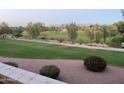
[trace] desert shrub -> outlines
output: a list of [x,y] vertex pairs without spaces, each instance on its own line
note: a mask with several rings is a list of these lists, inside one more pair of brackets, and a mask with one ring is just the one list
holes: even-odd
[[39,39],[48,39],[44,36],[40,37],[37,38]]
[[42,67],[40,71],[40,75],[46,76],[54,79],[57,79],[58,75],[59,77],[60,70],[57,66],[53,65],[47,65],[43,67]]
[[95,34],[95,43],[101,43],[102,35],[103,34],[99,31],[96,31]]
[[107,65],[105,60],[103,58],[95,56],[90,56],[92,57],[89,57],[85,59],[84,60],[84,64],[88,70],[96,72],[99,72],[104,71]]
[[80,45],[84,43],[84,40],[82,39],[80,39],[76,41],[80,44]]
[[122,37],[118,35],[116,37],[115,35],[112,39],[110,44],[109,45],[113,47],[120,47],[121,45]]
[[11,66],[18,67],[18,64],[17,63],[9,62],[5,62],[3,63]]
[[59,38],[58,40],[61,44],[64,40],[63,38]]
[[36,37],[39,39],[47,39],[47,35],[44,34],[44,35]]
[[52,38],[48,38],[51,40],[55,40],[55,38],[51,37]]

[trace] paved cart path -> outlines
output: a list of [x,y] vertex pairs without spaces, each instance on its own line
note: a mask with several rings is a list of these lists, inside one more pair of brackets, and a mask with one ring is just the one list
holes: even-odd
[[9,61],[14,62],[19,64],[19,67],[24,69],[27,70],[37,73],[39,73],[40,68],[45,65],[52,64],[54,64],[60,67],[61,71],[61,72],[58,79],[65,82],[73,84],[98,84],[100,83],[105,84],[103,83],[112,84],[124,84],[124,68],[117,67],[115,66],[111,66],[109,65],[106,70],[105,72],[99,73],[91,72],[85,69],[84,64],[83,66],[83,61],[81,60],[60,60],[62,59],[58,60],[60,59],[55,60],[51,59],[53,60],[41,59],[28,59],[18,58],[14,58],[0,57],[0,61],[5,62],[5,61]]
[[94,49],[101,50],[111,51],[120,52],[124,52],[124,49],[120,48],[115,48],[109,47],[105,48],[107,47],[99,47],[93,46],[89,46],[85,44],[80,45],[78,44],[68,44],[55,42],[51,42],[40,40],[36,40],[22,39],[17,39],[15,40],[25,41],[32,42],[43,43],[55,45],[60,45],[70,47],[84,48],[90,49]]

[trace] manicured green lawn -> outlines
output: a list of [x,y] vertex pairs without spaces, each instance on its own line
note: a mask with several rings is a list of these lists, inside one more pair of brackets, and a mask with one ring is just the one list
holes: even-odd
[[[42,32],[40,36],[44,36],[45,35],[48,39],[52,39],[50,38],[55,39],[61,39],[59,38],[68,40],[69,39],[68,34],[68,32],[58,32],[48,31],[46,32]],[[86,43],[90,42],[90,41],[86,33],[84,32],[78,32],[78,36],[76,40],[76,41],[80,42],[81,40],[82,43]]]
[[61,46],[51,45],[39,43],[34,43],[21,41],[11,40],[0,40],[0,56],[14,57],[23,58],[31,58],[48,59],[83,59],[89,56],[100,56],[106,59],[109,64],[117,65],[118,66],[123,66],[124,68],[124,53],[118,52],[112,52],[96,50],[85,49],[81,48],[76,48]]

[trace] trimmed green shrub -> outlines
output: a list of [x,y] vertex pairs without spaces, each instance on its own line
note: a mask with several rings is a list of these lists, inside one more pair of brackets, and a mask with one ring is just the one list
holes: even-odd
[[41,67],[40,74],[41,75],[45,76],[55,79],[57,79],[59,75],[60,71],[60,70],[57,66],[53,65],[48,65],[44,66],[42,69]]
[[104,71],[107,65],[105,60],[103,58],[95,56],[90,56],[92,57],[89,57],[85,59],[84,60],[84,64],[88,70],[95,72],[100,72]]
[[18,64],[17,63],[9,62],[3,62],[3,63],[11,66],[18,67]]

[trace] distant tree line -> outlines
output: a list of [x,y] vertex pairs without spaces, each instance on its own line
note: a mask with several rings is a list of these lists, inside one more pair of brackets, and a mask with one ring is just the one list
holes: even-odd
[[[8,24],[4,22],[0,23],[0,38],[5,39],[8,37],[6,36],[11,36],[13,38],[25,37],[25,36],[30,39],[36,39],[39,35],[40,37],[41,32],[53,31],[57,33],[57,32],[61,32],[64,31],[68,32],[68,36],[70,40],[71,40],[73,44],[78,36],[78,32],[85,32],[87,35],[91,43],[106,43],[107,39],[110,38],[111,38],[111,43],[115,44],[116,45],[120,45],[122,41],[123,43],[124,41],[124,21],[120,21],[115,23],[114,23],[110,25],[90,24],[92,25],[77,25],[77,24],[73,22],[69,24],[63,25],[63,24],[58,26],[56,25],[46,26],[45,24],[41,23],[38,22],[38,23],[29,22],[25,27],[21,26],[17,26],[13,27],[8,26]],[[122,9],[121,13],[122,11],[122,15],[124,18],[124,12]]]

